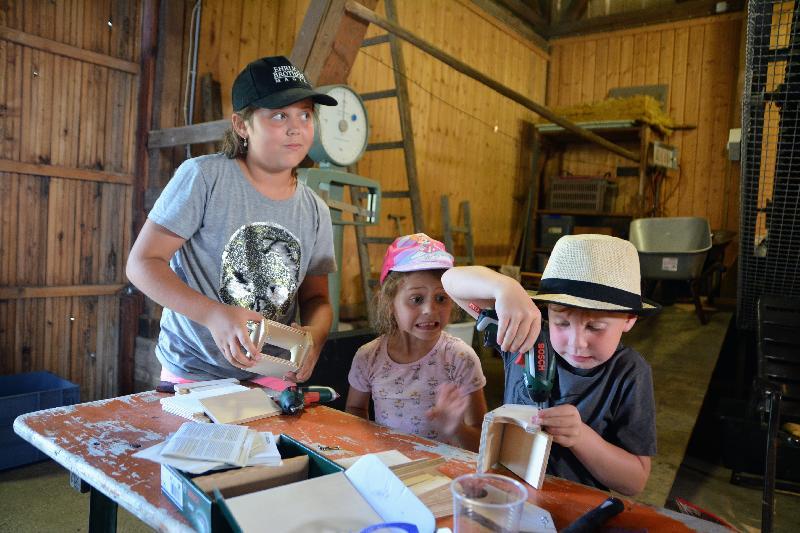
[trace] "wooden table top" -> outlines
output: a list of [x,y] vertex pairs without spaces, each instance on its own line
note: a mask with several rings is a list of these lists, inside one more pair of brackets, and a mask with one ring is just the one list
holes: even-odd
[[[162,492],[160,486],[160,464],[131,456],[134,452],[162,441],[187,420],[162,411],[159,400],[168,395],[152,391],[132,395],[21,415],[13,424],[17,433],[63,466],[103,493],[153,528],[160,531],[190,531],[188,524]],[[320,445],[340,449],[322,452],[333,460],[342,458],[394,449],[414,460],[443,456],[448,460],[439,470],[452,478],[475,470],[477,454],[420,437],[397,432],[343,412],[323,406],[314,406],[304,410],[299,416],[277,416],[249,423],[253,429],[287,434],[316,450]],[[557,528],[561,529],[608,497],[607,493],[572,482],[548,476],[540,491],[528,486],[528,501],[550,512]],[[607,523],[607,527],[646,530],[692,531],[685,524],[668,516],[669,512],[624,499],[625,511]],[[451,518],[438,520],[439,526],[450,526]]]

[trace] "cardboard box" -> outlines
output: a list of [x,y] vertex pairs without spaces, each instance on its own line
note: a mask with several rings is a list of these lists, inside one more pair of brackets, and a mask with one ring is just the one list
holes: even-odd
[[[194,480],[208,475],[190,475],[167,465],[161,465],[161,490],[177,507],[181,513],[199,533],[236,531],[223,515],[214,495],[204,491]],[[302,475],[309,479],[345,470],[341,466],[288,436],[280,435],[277,439],[276,443],[282,458],[287,459],[299,457],[308,457],[307,469]],[[211,475],[244,473],[238,483],[227,481],[222,496],[243,494],[244,486],[252,483],[252,470],[246,469],[233,469]],[[290,475],[286,479],[289,483],[300,478]],[[274,467],[251,467],[259,469],[266,469]],[[255,484],[256,490],[262,486]]]
[[[365,455],[346,470],[286,435],[281,435],[276,441],[287,471],[279,473],[276,467],[256,467],[264,473],[271,469],[273,474],[264,475],[244,469],[211,475],[223,482],[209,494],[199,486],[216,487],[217,483],[207,483],[209,476],[202,480],[162,464],[162,489],[198,532],[292,531],[297,533],[325,531],[360,531],[372,525],[393,522],[402,522],[416,525],[421,533],[432,533],[435,529],[435,519],[432,513],[395,474],[374,455]],[[275,486],[275,478],[283,477],[288,483]],[[248,491],[267,482],[271,488]],[[304,470],[307,465],[307,480]]]
[[535,488],[540,489],[544,479],[552,441],[552,437],[531,422],[532,417],[539,411],[535,406],[506,404],[486,414],[483,421],[477,468],[478,472],[485,472],[498,463],[503,465]]

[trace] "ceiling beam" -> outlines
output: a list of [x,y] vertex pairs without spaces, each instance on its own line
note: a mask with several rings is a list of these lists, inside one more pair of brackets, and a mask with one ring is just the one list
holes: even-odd
[[588,5],[588,0],[571,0],[562,8],[558,15],[558,19],[559,23],[565,23],[578,21],[586,12]]
[[560,23],[551,27],[548,38],[562,37],[575,35],[610,31],[686,19],[733,12],[742,10],[745,0],[727,0],[725,11],[718,11],[717,6],[722,3],[712,0],[690,0],[672,5],[659,6],[598,17],[587,18],[570,22]]
[[510,27],[520,35],[545,52],[549,51],[549,45],[544,36],[549,26],[548,22],[520,0],[471,0],[474,4],[486,13]]
[[[346,82],[367,30],[368,24],[349,15],[344,8],[345,0],[316,0],[311,2],[306,12],[292,51],[289,58],[292,63],[303,71],[311,84],[315,86]],[[371,9],[375,8],[378,0],[362,0],[362,4]]]

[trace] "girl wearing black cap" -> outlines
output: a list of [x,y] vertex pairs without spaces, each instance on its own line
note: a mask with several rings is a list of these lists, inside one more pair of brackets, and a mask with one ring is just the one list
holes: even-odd
[[291,324],[299,312],[301,324],[312,333],[314,345],[304,364],[292,379],[303,381],[309,378],[331,325],[332,312],[328,296],[328,274],[336,270],[329,208],[313,191],[296,180],[296,169],[307,155],[314,137],[314,104],[336,105],[334,98],[314,91],[301,72],[284,57],[266,57],[250,63],[237,77],[232,88],[232,127],[225,133],[223,152],[189,159],[180,166],[154,206],[132,248],[126,270],[129,280],[164,308],[156,354],[162,366],[162,381],[181,382],[229,377],[249,379],[255,376],[246,370],[257,362],[245,354],[260,352],[250,339],[247,324],[265,318]]

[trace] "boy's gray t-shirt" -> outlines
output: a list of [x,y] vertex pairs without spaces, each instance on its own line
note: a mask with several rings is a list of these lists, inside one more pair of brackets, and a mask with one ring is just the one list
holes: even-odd
[[[186,160],[177,170],[148,215],[151,220],[187,240],[170,260],[170,266],[189,287],[214,300],[259,311],[266,318],[288,324],[295,320],[297,308],[297,290],[307,275],[326,275],[336,270],[329,208],[311,189],[299,182],[292,197],[285,200],[271,200],[256,190],[245,177],[236,161],[220,153]],[[173,374],[186,379],[204,379],[224,377],[247,379],[254,375],[231,366],[218,349],[208,329],[165,307],[163,311],[156,354],[162,365]]]
[[[656,454],[655,410],[651,368],[642,356],[632,349],[620,344],[612,357],[602,365],[588,370],[574,368],[555,352],[549,340],[548,324],[544,322],[537,344],[543,342],[557,361],[556,375],[548,406],[568,404],[576,405],[582,420],[608,442],[638,456],[652,456]],[[549,474],[607,490],[583,465],[568,448],[553,444],[547,470]],[[514,354],[503,354],[505,373],[504,403],[532,405],[532,401],[523,382],[523,367],[514,362]]]

